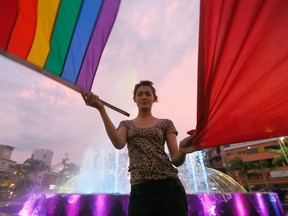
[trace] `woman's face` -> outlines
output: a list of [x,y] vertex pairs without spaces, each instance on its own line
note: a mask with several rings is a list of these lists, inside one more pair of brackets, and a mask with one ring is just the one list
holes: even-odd
[[152,106],[155,101],[156,101],[152,91],[151,87],[147,86],[139,86],[136,92],[136,94],[134,98],[134,100],[136,103],[139,109],[151,109]]

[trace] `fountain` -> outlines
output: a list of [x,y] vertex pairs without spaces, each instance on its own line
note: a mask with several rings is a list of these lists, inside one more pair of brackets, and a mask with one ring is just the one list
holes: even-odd
[[[103,151],[97,154],[90,148],[85,152],[85,156],[81,168],[81,174],[73,178],[63,187],[56,193],[34,194],[26,201],[18,215],[57,215],[114,216],[123,216],[127,215],[127,208],[129,200],[129,191],[130,187],[129,182],[127,153],[120,151],[111,152]],[[216,170],[204,167],[201,152],[196,152],[187,156],[185,164],[179,168],[179,176],[186,190],[189,210],[189,215],[209,216],[223,215],[236,216],[241,215],[245,216],[256,215],[262,216],[274,215],[278,216],[283,215],[283,210],[277,194],[273,193],[249,193],[240,185],[229,176]]]
[[[81,166],[81,175],[76,176],[69,180],[64,186],[60,188],[59,193],[72,193],[89,194],[93,193],[98,194],[104,193],[115,194],[129,194],[130,190],[128,167],[128,159],[127,154],[116,150],[111,152],[104,150],[96,155],[92,148],[88,148],[84,154],[84,159]],[[188,194],[197,193],[208,193],[212,192],[216,193],[235,192],[245,192],[247,191],[229,176],[216,170],[204,167],[201,152],[197,152],[188,156],[184,165],[178,168],[179,172],[179,176]],[[97,181],[94,180],[96,176]]]
[[[127,155],[120,152],[116,150],[112,152],[106,151],[108,150],[103,150],[96,155],[93,149],[89,148],[85,152],[83,161],[81,165],[81,174],[70,179],[58,192],[63,193],[75,193],[88,194],[95,193],[93,194],[107,193],[111,194],[112,193],[125,194],[129,193],[130,188],[129,181],[128,168],[128,162]],[[97,178],[97,181],[94,180]]]

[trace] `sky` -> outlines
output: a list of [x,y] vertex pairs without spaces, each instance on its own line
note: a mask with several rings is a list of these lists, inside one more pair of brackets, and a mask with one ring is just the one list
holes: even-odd
[[[187,131],[196,128],[197,77],[199,13],[199,0],[122,0],[115,23],[103,53],[91,91],[96,94],[103,100],[130,113],[130,118],[107,107],[107,111],[116,127],[121,120],[132,119],[137,116],[137,107],[132,99],[134,85],[141,80],[152,80],[156,89],[159,101],[153,105],[153,115],[159,118],[167,118],[173,121],[178,131],[178,141],[187,136]],[[71,163],[80,164],[87,149],[93,148],[96,153],[105,150],[114,150],[108,138],[100,116],[96,109],[86,106],[80,94],[71,89],[24,66],[0,56],[0,144],[15,147],[10,159],[22,164],[31,155],[33,149],[41,148],[53,151],[52,165],[60,163],[67,153]]]

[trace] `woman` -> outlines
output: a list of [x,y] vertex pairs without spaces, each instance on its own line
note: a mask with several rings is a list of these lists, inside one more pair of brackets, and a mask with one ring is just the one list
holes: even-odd
[[[138,108],[138,116],[132,120],[121,121],[117,129],[110,119],[103,105],[97,96],[92,93],[84,93],[83,97],[87,105],[97,108],[103,120],[107,134],[115,148],[122,149],[127,143],[129,159],[129,166],[131,189],[129,206],[128,211],[130,216],[165,216],[184,216],[188,215],[187,203],[185,190],[181,182],[178,177],[178,172],[176,168],[184,163],[186,154],[182,148],[190,144],[192,140],[192,136],[187,137],[180,142],[179,149],[176,141],[177,132],[172,121],[167,119],[158,119],[152,115],[152,104],[158,100],[155,89],[151,81],[142,81],[134,86],[133,99]],[[170,155],[170,159],[163,149],[166,142]]]

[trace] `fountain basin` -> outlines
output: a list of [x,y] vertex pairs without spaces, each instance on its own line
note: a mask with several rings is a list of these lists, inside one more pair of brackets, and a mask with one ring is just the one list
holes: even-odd
[[[32,194],[24,204],[18,215],[45,215],[50,216],[54,215],[69,216],[75,215],[96,216],[126,216],[129,202],[129,195],[125,194]],[[222,215],[237,216],[241,215],[254,216],[266,216],[270,215],[277,216],[281,216],[284,214],[282,206],[278,196],[276,193],[198,193],[194,194],[188,194],[187,198],[189,210],[189,216],[208,216],[213,215],[218,216]]]

